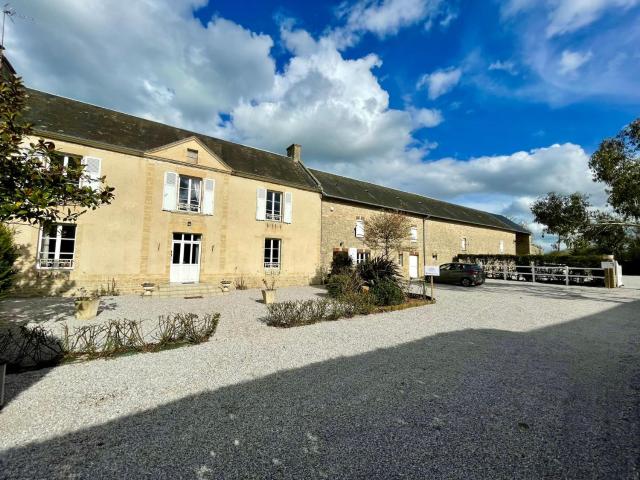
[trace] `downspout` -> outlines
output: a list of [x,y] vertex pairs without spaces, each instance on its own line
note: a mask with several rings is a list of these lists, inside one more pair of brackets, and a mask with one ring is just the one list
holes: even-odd
[[312,172],[306,167],[302,161],[298,163],[302,168],[304,172],[314,181],[318,188],[321,199],[320,224],[320,255],[321,255],[319,268],[321,269],[321,282],[325,282],[324,273],[322,245],[323,237],[323,225],[322,216],[323,212],[324,192],[322,185]]
[[424,268],[427,264],[426,251],[426,240],[427,242],[426,235],[426,222],[429,217],[427,216],[423,218],[423,277],[424,275]]

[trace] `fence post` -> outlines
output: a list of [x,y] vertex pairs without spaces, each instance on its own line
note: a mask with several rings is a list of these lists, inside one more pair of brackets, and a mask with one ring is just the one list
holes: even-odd
[[503,276],[504,280],[508,280],[507,275],[507,264],[505,263],[503,263]]
[[567,266],[565,266],[565,285],[568,286],[569,284],[569,267]]
[[531,265],[531,271],[532,283],[535,283],[535,266],[532,262]]

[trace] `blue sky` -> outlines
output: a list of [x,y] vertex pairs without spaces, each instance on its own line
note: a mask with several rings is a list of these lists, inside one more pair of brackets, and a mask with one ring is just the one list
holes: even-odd
[[503,214],[525,221],[538,234],[541,227],[532,223],[528,208],[534,198],[549,191],[589,193],[598,206],[604,201],[602,186],[593,183],[587,168],[588,156],[604,137],[612,136],[640,113],[640,0],[507,0],[503,1],[373,0],[338,2],[159,0],[137,2],[86,0],[23,0],[13,6],[30,21],[19,18],[8,27],[7,52],[19,72],[32,87],[282,153],[290,142],[302,143],[304,162],[312,166]]

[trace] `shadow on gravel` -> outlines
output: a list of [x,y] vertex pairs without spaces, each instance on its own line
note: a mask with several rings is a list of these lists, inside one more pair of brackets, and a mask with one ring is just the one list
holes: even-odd
[[640,354],[638,349],[640,300],[573,322],[525,333],[490,330],[470,330],[445,333],[396,347],[319,363],[182,399],[150,410],[41,442],[6,450],[0,456],[0,478],[306,478],[360,478],[367,479],[408,478],[637,478],[640,431],[639,424]]
[[[0,322],[4,321],[16,325],[21,325],[50,322],[53,321],[60,322],[73,317],[75,313],[75,306],[73,298],[65,297],[40,297],[38,298],[8,298],[0,301]],[[101,297],[99,306],[97,320],[102,312],[115,310],[118,304],[113,297]]]

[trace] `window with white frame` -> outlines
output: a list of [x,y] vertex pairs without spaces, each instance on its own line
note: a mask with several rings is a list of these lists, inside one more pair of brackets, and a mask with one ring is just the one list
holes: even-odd
[[[51,169],[53,167],[62,169],[63,175],[68,177],[68,183],[78,186],[80,183],[81,172],[79,169],[83,157],[59,152],[55,152],[49,156],[49,164]],[[74,173],[68,173],[70,168]]]
[[51,224],[42,227],[38,254],[37,259],[37,267],[43,269],[72,269],[74,266],[75,242],[76,238],[76,226],[65,224]]
[[363,218],[358,218],[356,219],[355,228],[355,237],[359,238],[363,238],[365,235],[365,222]]
[[461,242],[461,249],[462,251],[466,251],[467,249],[467,239],[466,237],[462,237]]
[[367,261],[369,259],[370,255],[370,253],[365,251],[358,251],[357,254],[356,260],[356,264],[360,264]]
[[281,221],[282,217],[282,193],[268,190],[266,200],[266,219],[274,221]]
[[502,255],[504,252],[504,240],[500,240],[499,243],[499,251]]
[[179,175],[178,203],[177,209],[181,211],[194,212],[199,212],[201,205],[201,194],[202,180],[198,178]]
[[410,238],[412,243],[414,243],[418,241],[418,230],[417,226],[411,226],[410,231]]
[[264,244],[264,269],[276,268],[280,268],[281,256],[281,240],[272,238],[266,238]]
[[403,266],[404,258],[404,257],[403,253],[399,253],[398,256],[398,262],[399,266]]

